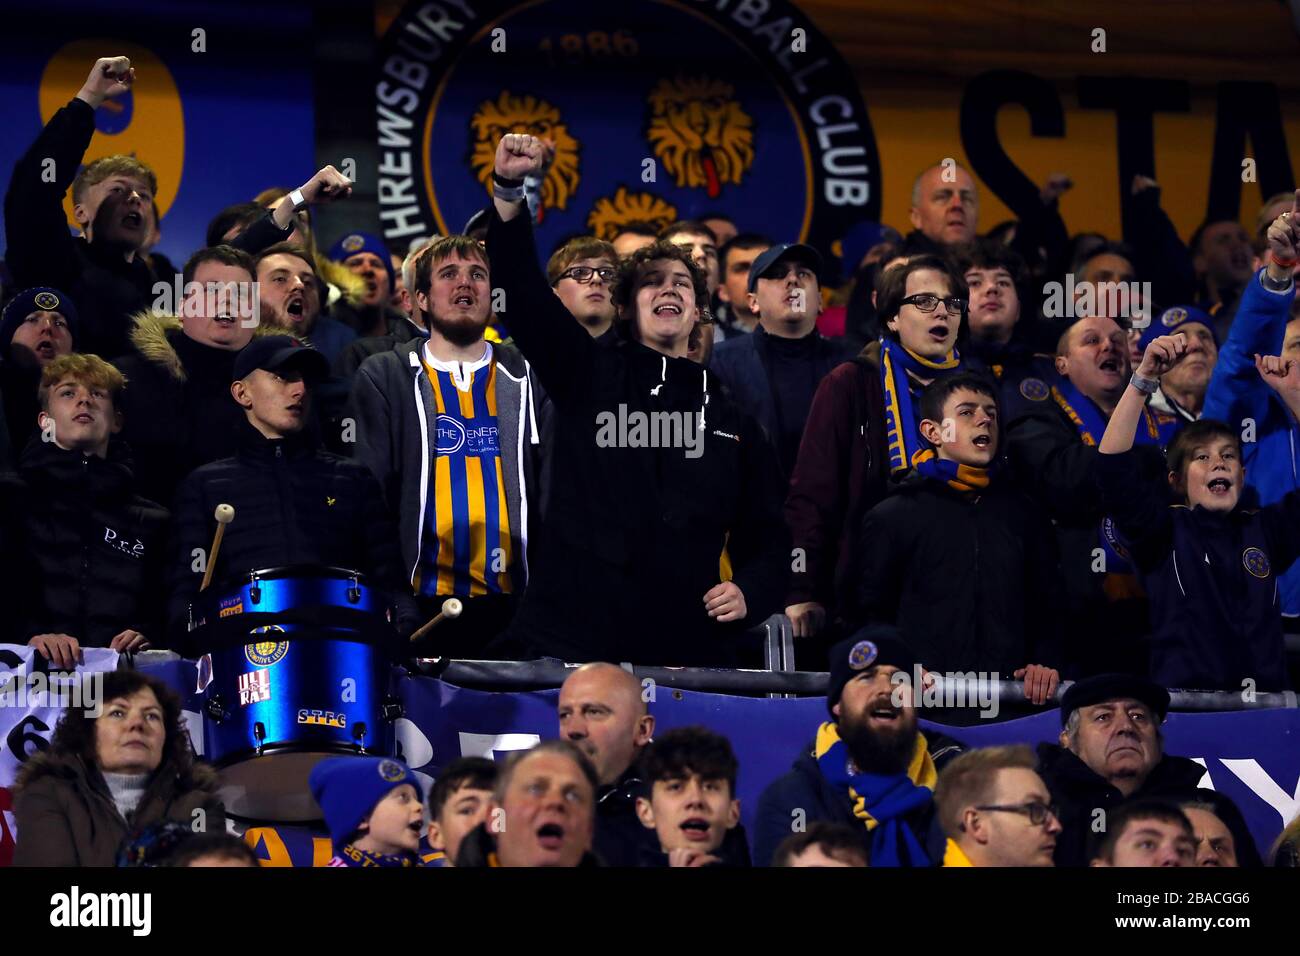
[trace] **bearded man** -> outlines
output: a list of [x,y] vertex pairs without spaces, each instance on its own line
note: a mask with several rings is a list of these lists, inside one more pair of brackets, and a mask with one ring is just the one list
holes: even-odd
[[408,581],[426,619],[437,613],[445,599],[457,596],[465,608],[459,617],[442,622],[414,652],[437,656],[482,657],[486,644],[508,624],[524,585],[529,516],[537,514],[541,480],[540,438],[548,410],[521,354],[513,346],[485,341],[492,294],[487,253],[477,242],[464,236],[445,236],[429,245],[416,262],[413,300],[430,335],[370,357],[357,370],[350,401],[356,426],[354,453],[379,478],[388,508],[398,520],[400,545]]
[[817,821],[846,824],[859,834],[871,866],[923,867],[935,864],[942,853],[943,838],[935,816],[933,796],[938,771],[965,748],[956,741],[937,734],[923,735],[918,728],[911,676],[919,671],[916,660],[896,627],[878,624],[860,630],[832,647],[827,704],[832,720],[819,726],[812,750],[799,756],[788,773],[772,782],[759,799],[754,835],[754,864],[768,867],[780,842]]

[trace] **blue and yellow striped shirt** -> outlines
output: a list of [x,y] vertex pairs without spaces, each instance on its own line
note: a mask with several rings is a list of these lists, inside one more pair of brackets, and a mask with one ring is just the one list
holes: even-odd
[[509,510],[506,501],[494,385],[497,371],[494,355],[462,372],[463,381],[444,363],[430,363],[427,351],[422,351],[422,364],[431,384],[435,408],[431,410],[430,472],[421,555],[415,585],[416,592],[425,595],[470,597],[511,591],[510,575],[511,545]]

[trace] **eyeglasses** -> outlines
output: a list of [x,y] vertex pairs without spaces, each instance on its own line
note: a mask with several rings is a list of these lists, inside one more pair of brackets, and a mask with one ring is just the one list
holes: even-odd
[[929,293],[921,293],[902,298],[900,305],[911,304],[924,313],[933,313],[941,301],[945,304],[946,311],[950,314],[959,314],[963,313],[967,304],[967,300],[957,296],[942,297]]
[[1049,815],[1059,820],[1058,806],[1034,802],[1020,805],[978,805],[974,809],[986,811],[1010,812],[1027,816],[1031,825],[1040,826],[1045,823]]
[[593,275],[598,275],[604,283],[609,283],[617,273],[613,267],[600,267],[596,268],[584,266],[578,266],[567,270],[561,274],[559,278],[571,278],[581,284],[588,284],[592,279]]

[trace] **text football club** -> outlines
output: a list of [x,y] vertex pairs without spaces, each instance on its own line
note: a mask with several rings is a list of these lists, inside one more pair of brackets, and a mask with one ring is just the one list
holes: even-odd
[[417,235],[459,233],[472,215],[490,203],[493,160],[498,141],[506,132],[526,132],[555,142],[556,153],[541,185],[539,249],[578,232],[610,238],[627,222],[641,221],[663,226],[677,219],[723,214],[742,219],[744,228],[830,248],[855,222],[880,218],[881,177],[874,136],[853,76],[830,42],[794,4],[781,0],[629,0],[597,9],[579,0],[509,0],[424,2],[412,0],[393,21],[382,38],[375,92],[379,163],[378,197],[385,236],[398,247]]

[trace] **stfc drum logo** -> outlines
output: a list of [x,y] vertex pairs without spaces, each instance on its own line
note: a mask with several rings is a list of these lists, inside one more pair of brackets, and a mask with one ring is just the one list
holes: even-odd
[[482,3],[411,1],[392,22],[381,41],[380,69],[375,88],[381,222],[394,249],[418,235],[460,232],[470,217],[491,202],[491,177],[498,140],[506,132],[527,132],[555,142],[556,154],[542,182],[539,246],[544,252],[562,237],[589,232],[608,239],[627,222],[644,221],[661,227],[676,219],[730,214],[743,230],[770,234],[782,241],[808,240],[828,250],[855,222],[880,218],[880,169],[874,138],[855,81],[831,42],[788,0],[709,5],[678,0],[629,0],[601,6],[580,0],[492,0]]
[[268,667],[277,663],[286,655],[289,648],[289,641],[281,641],[279,642],[261,642],[245,645],[244,654],[249,663],[258,667]]

